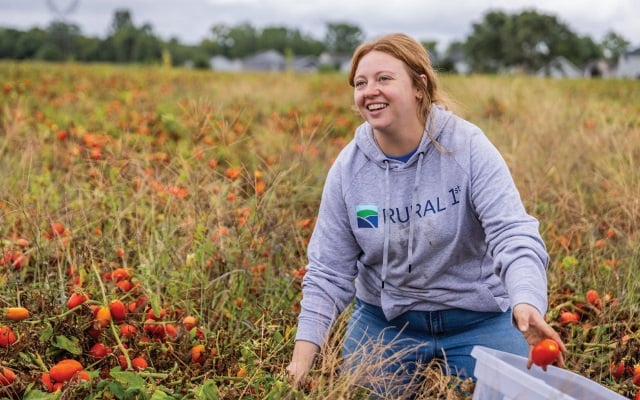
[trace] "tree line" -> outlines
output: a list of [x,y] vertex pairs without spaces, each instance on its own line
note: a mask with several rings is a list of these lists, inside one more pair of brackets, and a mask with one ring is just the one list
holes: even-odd
[[[317,39],[296,29],[280,26],[273,26],[259,29],[248,23],[234,25],[218,24],[211,27],[208,36],[196,45],[184,45],[177,39],[163,40],[155,34],[150,24],[134,25],[129,9],[115,10],[106,38],[88,37],[83,35],[78,25],[56,20],[45,28],[35,28],[25,31],[0,27],[0,59],[155,64],[162,63],[175,66],[181,66],[190,63],[196,67],[209,68],[209,58],[218,55],[234,58],[243,58],[262,50],[273,49],[288,55],[319,55],[325,52],[348,56],[365,37],[363,30],[356,25],[345,23],[328,23],[324,39]],[[452,70],[456,61],[463,57],[472,71],[489,73],[511,68],[534,71],[544,66],[557,57],[564,57],[578,66],[595,59],[614,60],[627,49],[629,41],[611,30],[600,43],[587,36],[579,36],[555,16],[527,10],[512,14],[496,11],[488,11],[479,22],[473,24],[471,34],[461,41],[450,43],[444,51],[438,51],[438,42],[427,40],[421,42],[430,52],[437,67],[444,71]]]

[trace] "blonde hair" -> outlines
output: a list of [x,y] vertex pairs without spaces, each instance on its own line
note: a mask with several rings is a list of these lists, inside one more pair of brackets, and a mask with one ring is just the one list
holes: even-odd
[[[392,33],[362,44],[356,49],[353,55],[348,76],[349,84],[354,87],[354,77],[358,64],[365,55],[373,51],[379,51],[391,55],[404,63],[415,87],[423,94],[418,100],[418,117],[423,123],[427,120],[432,104],[440,104],[448,109],[448,102],[445,95],[439,87],[438,80],[427,51],[419,42],[405,34]],[[421,76],[426,75],[426,82]]]

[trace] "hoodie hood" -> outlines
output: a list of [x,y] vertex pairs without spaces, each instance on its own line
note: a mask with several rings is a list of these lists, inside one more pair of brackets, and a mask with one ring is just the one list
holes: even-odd
[[369,159],[381,168],[386,169],[388,166],[390,169],[401,168],[409,168],[417,161],[421,153],[425,155],[432,151],[436,150],[433,140],[438,141],[443,132],[445,127],[453,115],[450,111],[446,110],[440,105],[433,104],[425,125],[422,138],[414,155],[405,163],[390,158],[382,152],[375,139],[373,129],[369,123],[365,122],[358,127],[355,134],[355,139],[356,145],[364,154]]

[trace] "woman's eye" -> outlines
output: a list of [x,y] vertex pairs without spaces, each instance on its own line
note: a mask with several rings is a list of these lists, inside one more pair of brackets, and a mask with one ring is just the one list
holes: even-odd
[[356,81],[354,85],[356,87],[360,87],[365,85],[365,82],[363,81]]

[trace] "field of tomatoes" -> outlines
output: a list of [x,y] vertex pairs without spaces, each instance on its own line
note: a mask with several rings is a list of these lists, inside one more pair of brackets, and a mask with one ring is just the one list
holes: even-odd
[[[99,65],[0,63],[0,354],[0,397],[36,399],[112,398],[116,399],[361,398],[336,372],[339,361],[338,345],[324,350],[307,388],[293,391],[282,374],[292,349],[308,244],[327,168],[361,121],[351,106],[351,89],[341,74],[228,74],[205,71]],[[633,160],[640,159],[640,101],[635,96],[638,82],[542,81],[525,77],[443,77],[443,85],[460,104],[459,112],[480,125],[504,153],[530,212],[538,217],[550,253],[548,318],[569,348],[566,367],[631,398],[639,391],[640,339],[638,275],[640,271],[640,176]],[[422,398],[459,398],[442,375],[430,378],[444,383]],[[340,323],[334,339],[339,344]]]

